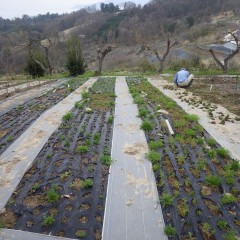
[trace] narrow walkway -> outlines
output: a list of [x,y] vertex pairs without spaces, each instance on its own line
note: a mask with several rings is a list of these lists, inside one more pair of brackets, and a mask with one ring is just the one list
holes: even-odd
[[[1,229],[0,232],[0,240],[70,240],[69,238],[67,238],[57,237],[40,234],[30,232],[18,231],[20,230]],[[71,240],[74,240],[72,238]]]
[[[184,91],[183,89],[179,89],[175,91],[164,89],[164,86],[171,84],[165,80],[161,79],[153,80],[149,78],[149,82],[158,89],[164,94],[174,100],[179,106],[183,108],[183,110],[189,114],[195,114],[199,116],[199,122],[204,128],[220,145],[228,150],[233,158],[240,160],[240,126],[239,122],[226,122],[225,125],[219,124],[221,123],[212,124],[207,111],[200,108],[193,107],[193,106],[188,104],[187,102],[183,102],[179,97],[178,93]],[[228,114],[234,118],[237,115],[232,114],[225,108],[219,105],[215,104],[218,108],[214,111],[223,113]]]
[[51,89],[57,88],[69,79],[61,79],[57,81],[43,86],[39,86],[38,88],[31,89],[28,91],[18,93],[12,96],[1,101],[0,102],[0,116],[10,111],[14,108],[27,102],[37,97],[39,97],[41,96],[48,91],[53,90]]
[[17,186],[19,182],[38,154],[42,148],[54,131],[58,128],[61,123],[63,115],[68,112],[73,108],[76,101],[80,101],[82,98],[81,93],[85,90],[89,88],[98,78],[92,78],[85,83],[75,91],[52,108],[47,111],[37,120],[0,156],[0,212],[1,212]]
[[133,99],[128,91],[128,87],[124,77],[118,77],[116,83],[116,93],[117,97],[116,102],[114,128],[112,147],[112,156],[113,162],[110,168],[110,174],[109,179],[102,238],[104,240],[163,240],[167,239],[163,230],[164,224],[161,207],[158,203],[158,195],[154,176],[151,163],[145,159],[145,155],[148,151],[146,139],[143,131],[140,130],[141,120],[137,117],[138,113],[137,106],[133,104]]
[[11,87],[11,86],[6,89],[1,89],[0,92],[0,96],[6,94],[6,93],[10,93],[14,92],[18,90],[23,90],[28,88],[31,87],[39,86],[50,82],[54,80],[48,80],[46,81],[31,81],[28,83],[26,83],[18,85]]

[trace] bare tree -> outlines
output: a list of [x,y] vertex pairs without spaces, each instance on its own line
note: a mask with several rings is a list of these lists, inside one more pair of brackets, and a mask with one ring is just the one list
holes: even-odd
[[109,45],[110,46],[106,46],[101,49],[99,47],[97,50],[98,67],[97,75],[100,76],[102,72],[102,67],[104,59],[108,53],[109,53],[113,50],[113,46]]
[[229,60],[231,60],[234,56],[238,54],[240,50],[239,41],[240,41],[239,37],[236,32],[234,33],[231,32],[227,33],[231,36],[231,40],[227,41],[233,43],[234,41],[234,43],[236,46],[234,50],[228,55],[223,59],[223,62],[217,58],[217,57],[213,49],[210,48],[208,51],[210,52],[212,56],[215,61],[220,67],[225,75],[228,71],[228,66]]
[[155,43],[154,46],[146,45],[141,48],[144,50],[151,51],[156,57],[158,60],[159,61],[159,65],[158,72],[161,73],[163,72],[165,62],[168,55],[172,47],[176,45],[177,43],[177,41],[171,41],[169,36],[167,37],[166,46],[164,50],[164,52],[161,57],[160,55],[160,51],[156,45]]
[[50,61],[50,56],[49,51],[50,53],[50,48],[52,48],[53,44],[52,40],[50,39],[52,38],[48,38],[43,41],[40,40],[40,44],[43,49],[44,47],[45,57],[46,65],[47,65],[46,67],[43,65],[45,71],[49,73],[51,75],[52,75],[53,69],[54,69]]

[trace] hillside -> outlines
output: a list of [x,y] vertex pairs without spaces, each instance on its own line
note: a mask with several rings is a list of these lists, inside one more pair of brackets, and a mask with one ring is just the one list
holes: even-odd
[[[26,53],[25,49],[15,50],[16,45],[24,45],[24,41],[31,38],[32,35],[37,34],[42,40],[48,38],[54,38],[55,42],[54,46],[51,50],[51,59],[56,70],[64,69],[65,61],[65,40],[72,34],[77,35],[82,38],[83,49],[89,66],[95,69],[96,49],[106,44],[112,44],[118,47],[119,58],[112,53],[109,56],[110,67],[122,67],[121,61],[126,65],[137,65],[137,60],[146,57],[145,53],[141,54],[137,54],[139,49],[143,44],[154,45],[164,50],[164,45],[166,40],[166,36],[176,40],[178,44],[173,51],[169,59],[188,58],[194,53],[205,58],[206,54],[196,50],[196,46],[209,44],[217,42],[223,39],[225,33],[231,30],[239,29],[240,15],[239,10],[240,4],[238,0],[230,0],[226,2],[219,0],[153,0],[142,7],[131,2],[126,5],[124,10],[118,11],[107,11],[84,9],[68,14],[61,15],[55,14],[39,15],[35,17],[31,18],[27,15],[13,20],[7,20],[0,18],[0,73],[5,74],[10,72],[21,73],[26,62],[25,57]],[[37,53],[44,50],[39,46],[33,46]],[[154,62],[154,57],[147,54],[147,59]]]

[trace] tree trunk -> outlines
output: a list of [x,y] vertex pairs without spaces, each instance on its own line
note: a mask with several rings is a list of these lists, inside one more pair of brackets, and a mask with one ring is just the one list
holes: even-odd
[[101,76],[102,71],[103,59],[104,58],[99,58],[99,63],[97,75],[100,76]]

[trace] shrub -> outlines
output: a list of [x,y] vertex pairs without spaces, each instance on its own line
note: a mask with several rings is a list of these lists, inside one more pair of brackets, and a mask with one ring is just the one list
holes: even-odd
[[81,45],[80,40],[77,36],[74,36],[67,40],[67,60],[66,67],[68,70],[71,76],[75,76],[81,74],[83,74],[85,71],[86,66],[85,61],[83,57]]

